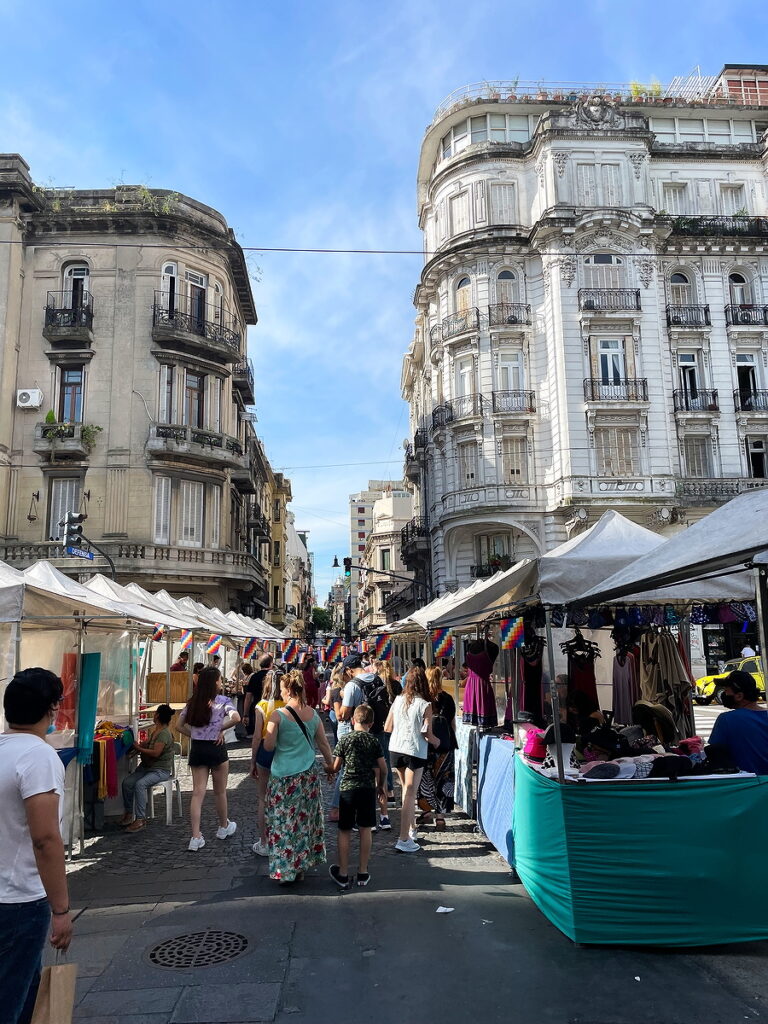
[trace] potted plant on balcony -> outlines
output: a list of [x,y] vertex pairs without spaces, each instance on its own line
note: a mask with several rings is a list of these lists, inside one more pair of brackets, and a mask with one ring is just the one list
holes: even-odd
[[100,426],[91,424],[84,424],[81,428],[81,440],[84,448],[89,455],[95,446],[98,434],[104,429]]
[[69,436],[70,430],[69,425],[59,423],[53,410],[49,409],[45,417],[45,425],[42,429],[41,436],[46,439],[53,441],[65,438]]

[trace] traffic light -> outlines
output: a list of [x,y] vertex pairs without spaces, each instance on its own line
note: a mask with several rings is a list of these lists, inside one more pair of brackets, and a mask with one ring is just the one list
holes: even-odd
[[87,518],[86,514],[67,511],[62,525],[64,526],[64,543],[65,547],[79,547],[82,542],[83,529],[82,522]]
[[352,561],[351,557],[346,557],[343,559],[344,571],[344,575],[345,579],[349,579],[351,576]]

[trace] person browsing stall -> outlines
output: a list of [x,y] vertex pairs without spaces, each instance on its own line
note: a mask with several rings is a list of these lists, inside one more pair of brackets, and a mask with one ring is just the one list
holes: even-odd
[[145,745],[133,743],[131,751],[140,755],[140,764],[123,780],[122,791],[124,806],[124,814],[120,824],[126,827],[126,832],[132,833],[143,829],[146,824],[146,811],[148,795],[152,787],[172,778],[174,762],[174,739],[168,727],[175,713],[173,708],[167,704],[160,704],[156,709],[153,720],[154,726]]
[[758,706],[758,691],[756,681],[751,674],[737,670],[730,673],[725,680],[722,701],[723,706],[729,709],[728,713],[719,715],[710,735],[709,745],[721,744],[727,748],[732,758],[741,770],[768,777],[768,712]]

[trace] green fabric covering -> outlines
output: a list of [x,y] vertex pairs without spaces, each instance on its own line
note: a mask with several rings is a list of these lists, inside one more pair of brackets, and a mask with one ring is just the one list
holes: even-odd
[[675,782],[582,783],[563,786],[539,774],[519,759],[516,764],[513,820],[515,867],[532,899],[547,918],[570,938],[580,943],[677,946],[721,944],[768,938],[768,888],[761,883],[759,866],[750,880],[748,867],[768,845],[768,778],[728,778]]

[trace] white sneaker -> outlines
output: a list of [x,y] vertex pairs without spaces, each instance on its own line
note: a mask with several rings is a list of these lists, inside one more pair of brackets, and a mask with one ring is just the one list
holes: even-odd
[[259,856],[263,857],[267,857],[269,853],[267,844],[262,842],[260,840],[253,844],[252,849],[253,853]]
[[396,849],[401,852],[409,853],[418,852],[422,847],[412,839],[410,838],[407,840],[398,840],[395,845]]
[[221,840],[225,840],[234,834],[237,828],[236,822],[229,820],[227,826],[218,828],[217,830],[216,837]]
[[415,841],[419,838],[418,831],[415,827],[409,828],[409,837],[411,841]]
[[203,847],[205,846],[205,840],[202,835],[198,837],[192,837],[189,842],[188,847],[188,851],[195,852],[199,851]]

